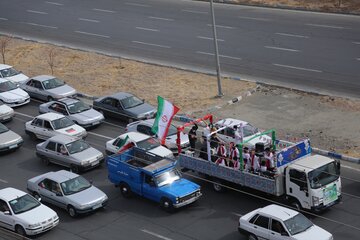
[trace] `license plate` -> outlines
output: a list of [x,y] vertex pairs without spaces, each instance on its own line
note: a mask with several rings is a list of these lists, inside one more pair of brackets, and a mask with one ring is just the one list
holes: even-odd
[[93,205],[93,210],[97,209],[103,206],[101,205],[103,204],[98,204],[94,206]]
[[98,121],[91,124],[94,125],[100,124],[100,122]]
[[99,162],[100,161],[96,161],[92,163],[91,162],[91,166],[94,166],[98,164]]
[[9,149],[13,149],[17,147],[17,144],[9,146]]

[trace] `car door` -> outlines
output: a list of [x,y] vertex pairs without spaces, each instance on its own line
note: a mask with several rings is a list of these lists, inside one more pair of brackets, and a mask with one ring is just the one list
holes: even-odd
[[119,136],[118,139],[117,137],[111,145],[108,145],[108,149],[107,150],[113,153],[117,153],[119,149],[119,145],[120,143],[123,139],[122,140]]
[[44,120],[43,123],[43,129],[42,129],[44,137],[46,138],[44,139],[47,139],[56,135],[56,133],[53,128],[49,121],[48,120]]
[[227,143],[233,142],[235,141],[234,138],[235,137],[234,130],[232,127],[227,127],[221,131],[220,130],[217,134],[219,138],[223,141]]
[[310,208],[310,197],[308,191],[308,183],[306,175],[306,173],[295,169],[290,169],[289,172],[289,177],[287,181],[288,195],[293,196],[300,201],[301,206],[306,208]]
[[252,226],[253,230],[253,233],[257,236],[258,240],[262,240],[269,239],[269,225],[270,219],[267,217],[260,214],[254,222]]
[[145,134],[149,136],[153,136],[156,134],[152,133],[151,128],[150,126],[144,125],[143,124],[139,124],[137,127],[137,131],[141,133]]
[[29,127],[29,131],[34,133],[38,138],[45,139],[44,137],[45,135],[44,136],[43,125],[43,119],[39,118],[35,118],[31,123]]
[[[0,227],[8,228],[9,229],[13,229],[13,217],[11,214],[10,208],[7,202],[1,199],[0,200]],[[5,212],[8,212],[6,215]]]
[[107,97],[101,101],[101,110],[108,116],[112,117],[116,116],[116,110],[117,110],[115,106],[115,99],[111,98],[112,97]]
[[63,144],[57,143],[56,152],[56,160],[59,165],[62,165],[69,168],[71,163],[69,159],[70,157],[66,147]]
[[38,191],[43,201],[47,202],[54,205],[64,208],[64,204],[66,207],[66,203],[62,192],[60,187],[58,183],[50,179],[46,178],[45,179],[41,181],[38,185]]
[[159,194],[158,193],[158,189],[156,185],[153,177],[147,174],[144,174],[142,190],[143,192],[143,196],[150,199],[150,200],[157,201],[158,199]]
[[52,112],[54,112],[62,114],[66,116],[68,115],[67,109],[66,109],[65,105],[61,103],[56,102],[54,103],[49,106],[49,110]]
[[56,142],[50,141],[49,141],[45,147],[44,149],[46,157],[50,160],[49,161],[57,163],[55,162],[57,161],[55,157],[56,153]]
[[282,222],[279,221],[275,219],[271,219],[271,225],[270,229],[269,240],[287,240],[291,239],[289,236],[288,232],[285,229],[282,223]]

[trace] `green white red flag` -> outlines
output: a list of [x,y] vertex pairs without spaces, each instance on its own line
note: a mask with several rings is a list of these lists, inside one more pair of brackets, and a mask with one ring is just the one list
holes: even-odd
[[165,140],[168,133],[169,128],[174,115],[179,111],[179,108],[174,105],[170,102],[166,100],[159,96],[158,97],[158,108],[156,118],[152,127],[152,132],[157,135],[161,143],[161,144],[165,144]]
[[120,153],[134,146],[133,142],[132,142],[128,136],[127,134],[125,138],[126,139],[123,139],[119,141],[118,146],[119,148],[118,153]]

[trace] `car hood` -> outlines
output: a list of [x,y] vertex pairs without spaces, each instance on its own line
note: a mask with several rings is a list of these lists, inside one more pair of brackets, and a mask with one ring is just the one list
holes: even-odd
[[311,227],[303,232],[292,236],[294,239],[299,240],[307,240],[311,239],[322,240],[329,240],[332,235],[332,234],[321,228],[315,225],[314,225]]
[[74,136],[81,133],[85,131],[85,129],[80,126],[76,124],[73,124],[72,126],[61,129],[56,130],[56,132],[60,132],[59,133],[71,136]]
[[0,115],[3,114],[7,114],[15,111],[10,107],[4,104],[2,105],[0,105]]
[[149,151],[149,152],[159,156],[162,157],[172,157],[173,153],[168,148],[161,146],[159,146],[150,150]]
[[93,186],[91,186],[91,187],[75,194],[67,195],[66,196],[69,200],[80,205],[90,204],[94,204],[101,203],[104,199],[105,201],[106,194],[97,188]]
[[180,180],[175,181],[171,184],[165,185],[160,187],[160,191],[161,190],[170,194],[176,197],[182,197],[194,192],[195,191],[200,189],[200,186],[186,179],[182,178],[178,179]]
[[[266,135],[262,135],[262,136],[257,137],[251,140],[244,145],[246,145],[252,147],[254,147],[256,143],[260,142],[265,144],[266,145],[270,143],[271,143],[271,137],[270,137]],[[250,135],[252,136],[245,137],[244,140],[245,141],[246,141],[254,136],[255,135]]]
[[69,96],[76,94],[76,90],[68,85],[66,83],[65,85],[52,89],[46,89],[47,92],[57,95],[62,97]]
[[[175,135],[168,136],[166,137],[166,141],[165,143],[167,147],[172,148],[177,148],[177,144],[176,142],[177,138],[177,134],[173,134]],[[188,135],[182,132],[180,134],[181,146],[183,147],[188,144],[189,144],[189,140]]]
[[80,161],[86,161],[91,160],[96,161],[98,157],[102,156],[102,153],[98,150],[92,147],[89,148],[85,150],[71,155],[71,157],[72,157]]
[[28,78],[29,77],[21,73],[16,75],[9,77],[4,78],[8,80],[9,80],[15,83],[21,83],[27,80]]
[[10,130],[6,132],[0,134],[0,145],[9,145],[14,144],[22,140],[21,136],[14,132]]
[[102,114],[95,110],[91,108],[89,110],[78,113],[72,114],[71,117],[72,117],[76,120],[79,120],[83,122],[99,121],[103,119],[104,118]]
[[10,91],[0,93],[1,96],[7,99],[14,100],[22,100],[28,98],[30,98],[29,97],[28,93],[23,90],[19,88],[17,88]]
[[139,105],[132,108],[125,109],[125,111],[126,111],[131,114],[135,116],[142,115],[147,113],[154,112],[155,110],[155,108],[149,104],[148,103],[144,103],[144,104]]
[[50,219],[54,220],[52,219],[56,216],[57,216],[56,212],[51,209],[48,207],[42,204],[41,205],[33,209],[23,213],[15,215],[16,216],[20,218],[29,224],[41,223],[42,222],[47,221]]

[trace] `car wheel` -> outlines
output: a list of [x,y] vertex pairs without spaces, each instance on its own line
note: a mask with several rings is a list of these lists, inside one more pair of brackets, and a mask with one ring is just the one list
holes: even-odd
[[44,156],[42,156],[42,161],[45,166],[48,166],[50,163],[49,159]]
[[167,212],[173,212],[174,208],[173,204],[171,200],[167,198],[162,198],[160,204],[161,208]]
[[250,234],[248,238],[248,240],[257,240],[257,237],[255,235],[251,234]]
[[75,217],[77,216],[77,213],[74,207],[70,205],[70,206],[67,207],[67,210],[70,216],[74,218]]
[[32,132],[26,132],[28,135],[32,140],[36,140],[37,139],[36,135]]
[[79,167],[77,165],[73,164],[70,165],[70,170],[75,173],[79,173]]
[[37,192],[33,192],[33,194],[32,194],[35,199],[38,200],[41,198],[39,194]]
[[131,189],[128,184],[124,183],[121,183],[119,187],[120,187],[121,195],[122,193],[123,197],[128,198],[130,198],[132,194]]
[[50,96],[48,96],[47,99],[48,102],[53,101],[54,101],[54,98]]
[[222,186],[220,181],[218,180],[214,180],[213,185],[213,189],[217,192],[224,192],[225,190],[226,189]]
[[26,233],[23,227],[19,225],[16,225],[15,228],[15,232],[20,235],[22,236],[26,236]]

